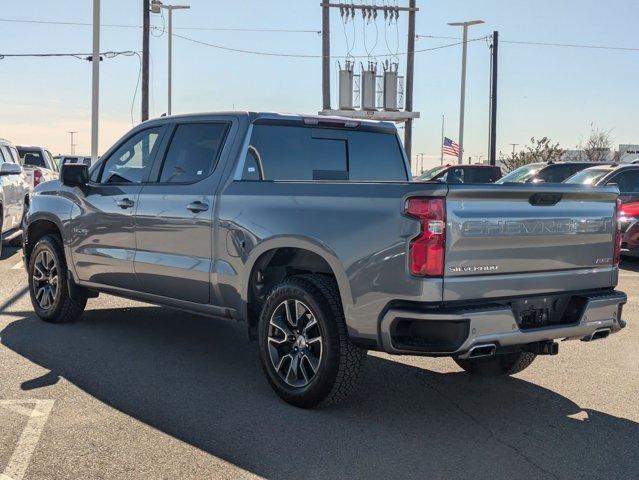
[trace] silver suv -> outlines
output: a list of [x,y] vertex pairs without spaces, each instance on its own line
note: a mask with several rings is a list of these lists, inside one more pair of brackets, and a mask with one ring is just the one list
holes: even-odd
[[28,177],[21,165],[16,147],[9,140],[0,139],[0,256],[2,249],[2,243],[6,241],[19,240],[21,228],[29,204],[29,200],[32,188]]

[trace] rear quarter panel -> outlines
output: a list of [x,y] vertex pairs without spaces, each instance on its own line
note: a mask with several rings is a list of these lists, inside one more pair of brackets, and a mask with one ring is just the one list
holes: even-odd
[[408,241],[418,233],[420,223],[403,215],[404,198],[410,193],[428,196],[444,196],[447,188],[441,184],[290,182],[252,182],[232,181],[224,191],[219,202],[219,229],[216,243],[218,302],[245,312],[250,272],[257,259],[272,248],[285,247],[303,248],[319,254],[329,263],[336,276],[350,333],[356,337],[377,340],[377,321],[390,299],[411,301],[438,302],[442,299],[442,279],[428,279],[413,277],[408,273],[406,258]]

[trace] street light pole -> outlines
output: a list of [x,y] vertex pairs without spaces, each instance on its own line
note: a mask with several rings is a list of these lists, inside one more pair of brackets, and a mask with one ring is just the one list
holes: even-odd
[[93,0],[93,50],[91,59],[92,61],[92,100],[91,123],[91,152],[92,164],[98,161],[98,131],[99,109],[99,79],[100,57],[100,0]]
[[76,131],[69,131],[66,133],[69,133],[71,138],[71,150],[70,152],[72,156],[75,152],[74,134],[79,133]]
[[462,65],[461,78],[460,110],[459,129],[459,147],[458,164],[463,164],[463,147],[465,103],[466,66],[468,35],[468,27],[474,25],[483,24],[484,20],[473,20],[475,21],[447,23],[450,26],[459,26],[463,27]]
[[168,101],[167,114],[171,116],[172,110],[172,14],[173,10],[184,9],[190,9],[190,5],[165,5],[156,0],[152,3],[152,8],[157,9],[158,7],[168,10]]

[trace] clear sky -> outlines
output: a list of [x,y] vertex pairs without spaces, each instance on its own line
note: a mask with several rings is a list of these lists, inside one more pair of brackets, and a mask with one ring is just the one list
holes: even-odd
[[[590,124],[610,131],[615,143],[639,143],[639,51],[629,51],[523,45],[505,42],[512,41],[583,44],[638,48],[639,1],[635,0],[427,0],[418,0],[417,34],[435,36],[456,36],[461,33],[446,22],[481,18],[487,23],[471,29],[470,38],[482,37],[497,29],[500,33],[498,150],[509,151],[512,143],[525,144],[530,137],[548,136],[571,149],[590,131]],[[316,113],[321,105],[321,62],[319,58],[270,57],[230,52],[174,38],[173,113],[242,109]],[[69,130],[77,130],[77,153],[90,153],[91,64],[74,58],[6,58],[0,61],[0,135],[17,143],[44,144],[55,154],[70,152]],[[241,32],[179,29],[191,27],[321,30],[320,0],[190,0],[191,10],[174,13],[175,33],[202,41],[229,47],[269,52],[320,55],[322,38],[316,33]],[[446,116],[446,135],[457,140],[458,124],[461,45],[415,54],[415,110],[422,113],[414,125],[414,153],[425,152],[427,166],[439,163],[441,116]],[[100,149],[101,153],[132,126],[131,105],[141,64],[136,56],[105,59],[101,65]],[[0,53],[91,52],[91,27],[81,26],[0,22]],[[465,155],[486,156],[488,139],[489,50],[485,41],[469,43]],[[32,0],[20,2],[0,1],[0,19],[76,22],[91,22],[91,0]],[[166,68],[167,34],[151,38],[151,116],[157,116],[166,111]],[[142,0],[102,0],[102,24],[142,25]],[[141,28],[103,27],[101,50],[141,50]],[[399,48],[394,27],[386,29],[380,16],[375,53],[381,61],[390,50],[406,51],[406,17],[400,17]],[[356,18],[354,38],[351,24],[347,25],[349,42],[354,42],[353,55],[365,55],[364,34],[369,51],[375,42],[375,27],[371,22],[365,30],[360,16]],[[339,10],[332,13],[332,54],[344,55],[347,50]],[[417,50],[449,44],[455,40],[420,38],[416,44]],[[133,124],[140,120],[139,91],[133,107]],[[151,24],[162,27],[162,17],[153,14]],[[405,73],[405,56],[401,56],[400,74]],[[332,73],[333,100],[335,104],[335,77]]]

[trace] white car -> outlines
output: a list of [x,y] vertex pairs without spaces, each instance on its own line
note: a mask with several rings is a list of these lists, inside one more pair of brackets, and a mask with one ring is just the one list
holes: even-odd
[[21,236],[22,223],[28,210],[29,202],[33,187],[32,181],[21,165],[16,147],[9,141],[0,139],[0,256],[3,241],[19,240]]
[[32,179],[32,183],[34,187],[46,181],[55,180],[59,179],[59,171],[58,166],[50,152],[43,147],[35,146],[17,146],[18,151],[21,163],[27,173]]

